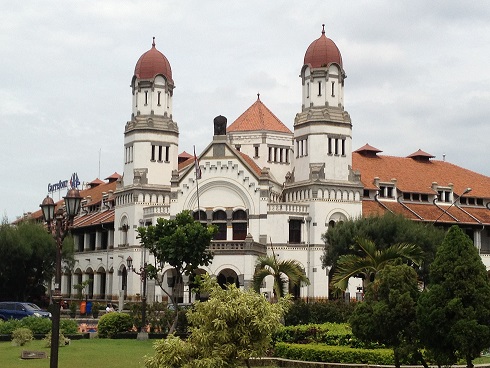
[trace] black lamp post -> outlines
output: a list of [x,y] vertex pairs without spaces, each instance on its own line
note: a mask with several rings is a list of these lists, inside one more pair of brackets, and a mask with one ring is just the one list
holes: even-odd
[[140,330],[138,337],[140,339],[148,339],[147,331],[145,330],[146,324],[146,291],[147,271],[146,267],[148,267],[146,261],[143,266],[140,267],[139,272],[134,268],[132,264],[133,260],[129,255],[126,261],[127,261],[127,266],[129,270],[140,276],[143,284],[142,297],[142,322]]
[[466,188],[464,192],[450,204],[450,206],[440,214],[440,216],[431,224],[434,225],[438,222],[438,221],[444,214],[448,213],[449,209],[462,197],[466,194],[472,191],[472,188],[468,187],[469,188]]
[[82,197],[77,189],[70,189],[64,198],[65,206],[65,212],[61,205],[55,213],[56,204],[54,203],[53,199],[48,196],[45,198],[40,206],[42,210],[43,218],[47,225],[49,233],[52,235],[56,242],[56,251],[55,274],[54,292],[52,297],[54,306],[52,320],[51,342],[50,353],[50,368],[58,368],[58,362],[59,335],[60,313],[60,305],[62,297],[61,292],[61,258],[62,244],[64,239],[72,225],[74,217],[79,213]]

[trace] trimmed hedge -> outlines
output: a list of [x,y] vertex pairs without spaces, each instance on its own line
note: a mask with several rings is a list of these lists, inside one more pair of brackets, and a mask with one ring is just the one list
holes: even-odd
[[357,349],[341,346],[331,346],[312,344],[291,344],[280,342],[275,344],[274,355],[276,357],[297,360],[319,362],[330,362],[356,364],[394,365],[393,351],[390,349]]
[[78,332],[78,324],[76,320],[72,319],[61,319],[60,322],[60,330],[65,336],[71,334],[77,334]]
[[47,318],[42,318],[31,316],[24,318],[20,320],[21,324],[22,327],[27,328],[31,330],[33,334],[46,334],[50,332],[52,328],[52,323],[51,319]]
[[[0,322],[0,334],[11,335],[13,331],[19,328],[27,328],[31,330],[33,334],[38,335],[43,335],[47,334],[51,332],[52,326],[52,321],[47,318],[42,318],[30,316],[24,318],[20,320],[11,319],[5,322]],[[75,320],[67,319],[60,319],[60,331],[66,334],[74,334],[78,332],[78,325]]]
[[274,336],[274,340],[282,342],[307,344],[310,343],[321,343],[334,346],[351,346],[353,337],[351,327],[345,323],[327,323],[323,324],[313,324],[293,326],[286,326],[279,329]]
[[385,346],[375,343],[369,343],[358,340],[353,334],[350,325],[346,323],[326,323],[322,324],[313,324],[293,326],[286,326],[281,328],[273,337],[274,341],[292,343],[306,344],[311,343],[320,343],[332,346],[347,346],[353,348],[364,348],[368,349],[381,348]]
[[356,304],[355,302],[350,303],[346,303],[342,300],[327,300],[307,303],[302,300],[297,300],[291,307],[285,315],[285,325],[316,324],[321,324],[329,322],[334,323],[343,323],[348,322],[348,320],[353,311]]

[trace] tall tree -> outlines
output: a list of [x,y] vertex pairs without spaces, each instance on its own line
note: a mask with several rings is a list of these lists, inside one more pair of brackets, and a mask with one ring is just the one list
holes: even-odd
[[54,271],[55,253],[56,248],[53,238],[48,234],[43,226],[29,221],[25,221],[16,226],[13,226],[5,223],[0,226],[0,260],[0,300],[30,300],[37,301],[45,294],[46,284],[50,281]]
[[363,342],[376,342],[394,348],[395,366],[400,367],[402,358],[412,363],[419,360],[426,367],[428,367],[420,352],[417,337],[416,308],[419,295],[417,275],[414,269],[406,265],[400,265],[394,266],[386,265],[378,274],[375,280],[367,287],[364,302],[357,305],[349,321],[354,335]]
[[430,284],[420,297],[418,302],[417,315],[421,340],[432,353],[438,365],[449,365],[455,363],[458,358],[465,359],[467,366],[473,367],[472,360],[478,356],[482,350],[490,345],[490,284],[485,266],[471,240],[458,226],[452,226],[438,250],[435,259],[430,268]]
[[321,236],[325,243],[325,249],[322,259],[323,267],[331,267],[331,274],[334,272],[338,258],[342,255],[349,254],[354,254],[361,255],[362,251],[353,243],[353,239],[358,237],[372,240],[380,250],[388,247],[394,244],[400,244],[404,243],[417,245],[423,250],[423,257],[421,266],[418,270],[419,276],[423,281],[427,282],[428,278],[428,267],[433,260],[438,246],[442,243],[445,233],[442,229],[434,227],[430,224],[426,224],[410,220],[400,215],[395,215],[390,213],[386,213],[382,216],[374,216],[348,220],[333,227],[329,227],[327,232]]
[[309,285],[310,281],[305,274],[303,268],[299,262],[295,260],[277,260],[276,255],[268,256],[259,257],[256,263],[256,270],[253,279],[253,286],[255,291],[259,292],[264,279],[269,276],[272,276],[274,281],[273,287],[274,299],[281,298],[285,296],[289,284],[294,285],[298,285],[302,282]]
[[[161,289],[170,299],[176,311],[178,311],[178,303],[173,293],[168,293],[163,286],[162,279],[159,275],[165,265],[171,265],[181,278],[185,275],[190,275],[201,266],[206,266],[210,264],[213,258],[212,254],[208,249],[211,241],[217,230],[215,226],[209,226],[205,227],[194,220],[189,211],[183,211],[170,220],[159,218],[156,224],[145,227],[138,228],[138,237],[142,245],[149,250],[154,257],[154,265],[147,265],[147,271],[149,278],[154,279]],[[176,313],[175,319],[169,333],[174,333],[178,320],[178,313]]]
[[184,341],[172,335],[165,340],[161,340],[155,344],[156,353],[153,357],[147,358],[145,363],[147,368],[172,367],[190,368],[207,367],[237,367],[239,363],[244,363],[250,368],[249,359],[253,357],[263,357],[270,347],[272,340],[272,335],[281,325],[281,321],[289,304],[287,299],[282,299],[277,303],[270,303],[261,295],[251,290],[242,291],[233,284],[227,285],[225,289],[221,288],[215,280],[206,276],[203,284],[204,290],[210,293],[209,301],[196,303],[192,309],[186,313],[190,326],[190,336]]
[[365,286],[374,280],[376,273],[388,265],[409,261],[419,266],[422,258],[422,251],[418,246],[411,244],[397,244],[389,246],[383,249],[378,249],[376,245],[373,241],[367,239],[356,237],[355,243],[361,251],[361,254],[349,254],[340,256],[337,262],[337,266],[332,276],[331,283],[334,289],[339,289],[343,291],[348,287],[348,282],[350,277],[359,276],[363,278],[365,282]]

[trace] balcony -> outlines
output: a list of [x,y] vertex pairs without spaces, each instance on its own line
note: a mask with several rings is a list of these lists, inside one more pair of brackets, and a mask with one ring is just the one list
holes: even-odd
[[153,206],[144,208],[143,211],[143,217],[146,218],[160,217],[165,216],[170,214],[170,205],[160,205],[156,206]]
[[267,252],[267,248],[265,244],[258,243],[247,239],[243,240],[217,241],[212,241],[208,249],[215,255],[248,255],[265,256]]

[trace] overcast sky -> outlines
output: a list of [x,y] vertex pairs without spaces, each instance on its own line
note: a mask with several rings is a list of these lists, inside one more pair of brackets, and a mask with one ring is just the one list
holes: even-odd
[[25,0],[21,2],[3,2],[0,26],[0,153],[2,160],[0,175],[0,214],[12,220],[28,211],[35,211],[47,193],[48,184],[69,178],[75,171],[83,182],[123,172],[123,131],[131,113],[131,80],[138,57],[151,48],[152,37],[156,36],[156,46],[170,61],[175,82],[173,116],[180,129],[180,151],[191,151],[195,143],[198,154],[212,140],[214,116],[227,116],[229,125],[256,100],[259,91],[262,102],[292,130],[294,118],[301,108],[301,81],[299,76],[307,46],[320,36],[323,22],[328,37],[336,43],[341,52],[347,77],[345,84],[345,108],[352,118],[354,150],[368,143],[383,151],[385,155],[406,156],[420,149],[458,165],[489,175],[490,99],[490,3],[486,1],[300,1],[136,1],[119,0],[87,1],[41,1]]

